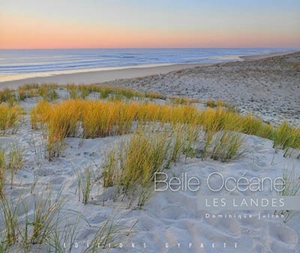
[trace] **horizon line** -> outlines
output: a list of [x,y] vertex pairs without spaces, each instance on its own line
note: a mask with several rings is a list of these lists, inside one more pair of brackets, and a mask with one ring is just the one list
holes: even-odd
[[70,50],[89,49],[138,49],[296,49],[300,49],[300,47],[97,47],[73,47],[75,48],[69,47],[64,47],[58,48],[54,47],[56,48],[0,48],[0,50],[63,50],[61,49]]

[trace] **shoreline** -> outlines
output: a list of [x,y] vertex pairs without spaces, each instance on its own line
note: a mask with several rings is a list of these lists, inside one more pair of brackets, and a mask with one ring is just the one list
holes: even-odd
[[107,69],[91,71],[74,73],[68,74],[62,74],[54,75],[43,77],[37,77],[15,80],[0,82],[0,90],[7,88],[14,89],[26,84],[31,83],[38,84],[53,83],[61,85],[68,84],[91,84],[114,81],[121,79],[125,79],[140,78],[148,76],[155,75],[166,74],[170,72],[197,67],[207,66],[216,64],[214,63],[201,63],[199,64],[179,64],[163,65],[146,67],[140,66],[127,67],[107,70]]
[[[15,89],[23,85],[28,84],[38,84],[53,83],[61,85],[68,84],[93,84],[98,83],[111,82],[122,79],[128,79],[141,78],[149,76],[165,74],[176,71],[198,67],[204,67],[216,65],[220,63],[208,63],[178,64],[170,64],[138,66],[119,67],[113,68],[107,68],[92,70],[83,71],[77,72],[52,75],[49,76],[35,77],[0,82],[0,91],[7,88],[11,89]],[[298,51],[286,51],[284,52],[268,53],[256,55],[243,56],[239,56],[241,62],[248,61],[259,60],[277,56],[281,56],[297,52]],[[225,64],[229,62],[220,62],[221,64]],[[240,62],[238,61],[231,61],[234,62]]]

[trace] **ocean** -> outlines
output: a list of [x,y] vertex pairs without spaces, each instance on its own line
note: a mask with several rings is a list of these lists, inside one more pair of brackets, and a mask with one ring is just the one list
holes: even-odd
[[0,82],[36,77],[49,76],[53,75],[71,73],[93,71],[97,70],[125,68],[137,66],[154,66],[176,64],[201,63],[213,63],[229,61],[235,61],[240,60],[238,56],[286,51],[290,51],[294,49],[274,48],[242,48],[237,49],[203,48],[191,48],[187,49],[56,49],[24,50],[0,50]]

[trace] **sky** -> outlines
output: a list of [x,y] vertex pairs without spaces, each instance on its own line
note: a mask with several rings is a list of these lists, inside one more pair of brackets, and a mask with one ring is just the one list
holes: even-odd
[[0,49],[27,49],[50,48],[196,48],[265,47],[300,48],[300,0],[0,0]]

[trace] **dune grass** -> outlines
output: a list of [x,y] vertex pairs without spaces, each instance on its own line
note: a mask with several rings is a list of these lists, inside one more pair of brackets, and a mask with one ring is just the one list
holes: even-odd
[[129,133],[132,129],[133,123],[143,124],[147,122],[156,122],[175,124],[186,124],[194,126],[201,126],[205,133],[206,146],[203,150],[205,154],[215,133],[222,130],[229,131],[233,131],[257,136],[274,140],[274,146],[279,146],[284,149],[292,148],[295,149],[299,148],[299,129],[292,128],[286,122],[277,129],[273,128],[270,124],[266,124],[260,119],[249,114],[244,116],[239,114],[235,111],[224,107],[209,108],[205,110],[199,110],[195,107],[191,105],[160,105],[152,103],[142,102],[112,100],[106,101],[97,101],[74,99],[52,104],[41,100],[31,112],[31,122],[34,129],[40,127],[46,129],[48,136],[48,155],[50,159],[59,155],[66,137],[96,138],[115,135],[121,135]]
[[30,243],[35,244],[37,243],[40,244],[44,243],[46,239],[50,236],[53,228],[55,227],[57,218],[62,208],[66,201],[66,197],[61,197],[61,192],[59,192],[54,200],[52,200],[52,192],[50,191],[49,193],[43,192],[40,196],[36,196],[34,203],[34,215],[32,221],[29,221],[25,224],[32,227],[32,232],[29,238]]
[[60,223],[56,223],[54,228],[52,230],[51,234],[47,240],[48,252],[65,253],[72,253],[76,247],[76,242],[80,227],[79,225],[80,221],[80,217],[76,218],[70,217],[72,215],[68,215],[68,217],[64,217],[65,219],[65,225],[60,227]]
[[86,205],[88,203],[90,196],[91,190],[93,185],[92,178],[92,172],[90,168],[85,168],[84,171],[79,173],[78,178],[77,185],[78,183],[78,188],[79,202],[81,199],[81,195],[82,197],[82,203]]
[[[61,211],[66,201],[66,197],[62,197],[60,191],[55,198],[50,190],[50,192],[43,192],[34,196],[34,202],[33,213],[31,214],[28,207],[24,201],[23,202],[21,194],[18,199],[10,199],[4,193],[0,199],[0,207],[3,223],[0,224],[0,234],[4,235],[1,242],[3,252],[10,252],[11,246],[17,250],[23,249],[26,252],[30,252],[31,246],[37,244],[42,244],[47,245],[54,232],[63,217]],[[19,217],[20,210],[25,211],[25,217]]]
[[29,98],[36,98],[45,100],[51,102],[56,100],[60,98],[60,91],[66,90],[69,95],[69,99],[87,99],[88,96],[93,93],[100,99],[116,99],[120,100],[125,99],[132,99],[137,98],[142,99],[146,98],[153,99],[161,99],[166,100],[167,97],[161,94],[154,92],[143,92],[135,91],[131,89],[122,87],[114,86],[103,86],[95,84],[85,85],[77,85],[73,84],[61,85],[49,83],[40,85],[36,84],[28,84],[18,87],[18,89],[11,89],[7,88],[1,91],[0,92],[0,103],[6,103],[11,106],[16,104]]
[[8,89],[4,90],[6,95],[1,99],[1,91],[0,94],[0,98],[2,102],[8,102],[13,100],[13,101],[17,103],[18,102],[23,101],[28,98],[39,97],[43,99],[48,101],[52,101],[58,98],[58,94],[56,90],[58,89],[59,85],[55,84],[46,84],[42,85],[34,84],[25,84],[27,85],[20,86],[17,90]]
[[[17,102],[32,97],[44,98],[31,112],[32,129],[38,128],[38,124],[42,127],[47,124],[48,128],[50,119],[57,117],[66,123],[65,119],[61,119],[67,117],[59,116],[59,109],[63,109],[64,105],[55,109],[56,113],[52,113],[54,106],[44,101],[50,102],[59,98],[59,90],[68,90],[71,100],[77,100],[76,105],[68,106],[64,108],[69,115],[70,111],[76,109],[76,114],[72,114],[80,124],[84,125],[84,138],[95,138],[109,135],[122,134],[128,133],[133,121],[159,121],[163,122],[197,124],[201,125],[213,131],[226,130],[239,132],[258,136],[274,140],[274,147],[279,147],[285,150],[285,156],[290,155],[289,148],[298,149],[300,145],[299,134],[300,130],[292,127],[285,122],[277,129],[250,114],[245,116],[238,114],[232,107],[220,100],[216,101],[211,99],[206,100],[206,104],[209,108],[203,111],[197,110],[190,105],[199,100],[195,99],[179,97],[170,97],[171,105],[160,106],[156,104],[152,104],[136,106],[131,103],[124,105],[123,99],[143,98],[158,99],[166,99],[166,97],[158,93],[152,92],[140,92],[132,90],[128,88],[113,86],[102,86],[94,84],[88,85],[77,85],[71,84],[67,85],[47,84],[42,85],[32,84],[28,84],[18,88],[18,90],[6,89],[0,92],[0,102],[4,102],[9,105],[0,104],[0,129],[3,135],[6,133],[7,129],[15,126],[20,116],[21,112],[20,108],[13,105]],[[107,104],[103,107],[106,111],[101,110],[100,104],[84,104],[85,110],[83,114],[85,119],[81,118],[80,99],[85,99],[92,93],[98,94],[98,98],[109,99],[110,106]],[[61,132],[68,132],[67,125],[61,126],[58,126],[66,130],[56,132],[50,127],[47,131],[54,131],[54,133],[49,134],[50,138],[49,145],[50,149],[61,149],[54,143],[59,142],[69,135]],[[95,112],[86,114],[85,113],[89,111],[87,106]],[[102,120],[107,116],[108,120]],[[93,123],[88,122],[93,119]]]
[[215,160],[219,160],[222,162],[227,162],[240,157],[243,153],[244,152],[243,147],[244,140],[240,133],[227,131],[221,131],[216,134],[212,144],[212,149],[211,153],[210,158]]
[[175,125],[161,127],[161,125],[153,124],[152,125],[141,127],[128,138],[124,139],[108,152],[103,169],[102,178],[104,187],[108,187],[115,186],[119,187],[119,193],[129,197],[131,199],[129,207],[135,202],[138,207],[142,207],[149,198],[153,192],[152,190],[153,182],[156,172],[162,171],[169,168],[172,163],[176,162],[189,141],[187,127]]
[[2,149],[1,147],[0,149],[0,197],[1,199],[4,190],[6,179],[6,166],[5,157],[5,153]]
[[[186,151],[188,147],[190,147],[192,142],[196,140],[196,136],[194,136],[198,134],[193,135],[193,130],[197,131],[199,134],[200,129],[195,130],[192,126],[179,124],[175,124],[177,125],[173,125],[173,128],[171,133],[172,139],[172,144],[171,142],[172,148],[173,148],[171,157],[169,161],[170,162],[174,162],[175,164],[177,160],[179,160],[181,154]],[[186,156],[190,155],[186,153]]]
[[125,104],[121,102],[102,102],[88,101],[84,103],[82,117],[83,138],[93,138],[109,136],[109,135],[124,134],[129,132],[131,128],[133,120],[135,119],[135,103]]
[[[159,105],[151,102],[128,100],[136,97],[166,99],[155,93],[140,93],[127,89],[94,85],[88,86],[83,85],[79,86],[71,85],[63,88],[68,90],[71,99],[57,103],[49,103],[57,98],[58,92],[62,87],[55,85],[42,86],[30,85],[19,89],[19,96],[7,91],[0,94],[0,99],[7,101],[22,100],[33,96],[43,97],[32,110],[30,114],[32,129],[40,129],[47,134],[47,156],[49,160],[61,155],[63,149],[64,141],[67,137],[98,138],[109,136],[132,134],[126,137],[106,154],[102,175],[103,184],[105,188],[115,186],[119,187],[120,193],[131,198],[130,206],[135,200],[137,206],[142,207],[150,197],[155,173],[161,171],[166,170],[185,153],[185,158],[194,157],[197,147],[201,152],[201,159],[214,159],[225,163],[238,158],[243,154],[243,137],[240,133],[255,135],[274,140],[274,147],[285,149],[285,155],[289,155],[289,149],[300,149],[300,130],[292,127],[285,123],[276,128],[249,114],[244,116],[225,106],[222,101],[218,101],[204,111],[192,106],[193,100],[181,98],[171,98],[172,104]],[[16,216],[18,207],[3,195],[6,177],[5,172],[8,163],[11,170],[11,187],[14,174],[22,165],[22,154],[16,148],[6,157],[4,151],[0,151],[0,185],[1,207],[5,228],[5,247],[15,244],[21,235],[26,245],[31,244],[43,244],[50,240],[55,244],[59,241],[59,234],[57,230],[57,217],[66,200],[57,200],[55,205],[50,196],[43,195],[35,199],[33,216],[27,219],[24,226],[20,226],[20,222]],[[21,114],[19,107],[0,104],[0,128],[5,134],[9,128],[14,128]],[[87,169],[79,177],[82,201],[85,205],[89,204],[90,193],[92,184],[91,171]],[[97,233],[93,240],[99,243],[105,248],[115,230],[114,224],[107,220]],[[93,93],[103,100],[87,100],[88,96]],[[296,185],[293,189],[289,190],[289,194],[300,187]]]
[[[289,123],[284,122],[278,127],[274,133],[273,140],[274,138],[274,147],[278,147],[284,150],[284,156],[288,156],[290,154],[289,150],[292,149],[299,149],[300,147],[300,129],[297,129],[292,127],[287,124]],[[300,152],[298,157],[299,159],[300,154]]]
[[[61,189],[56,195],[51,191],[45,190],[38,194],[33,195],[34,203],[33,209],[29,208],[26,202],[22,201],[22,194],[17,199],[9,198],[4,194],[0,199],[0,213],[1,217],[0,230],[0,252],[73,252],[77,236],[79,231],[86,226],[92,227],[87,218],[77,212],[65,208],[67,201],[67,197],[62,196]],[[92,242],[85,252],[97,252],[106,248],[114,247],[121,242],[132,233],[136,222],[125,221],[115,217],[115,211],[109,217],[104,220],[102,225],[94,229],[95,234],[91,240]],[[21,210],[26,213],[22,216],[18,216]]]
[[134,229],[138,221],[130,220],[125,220],[120,218],[116,218],[116,213],[118,209],[117,207],[112,213],[103,223],[96,231],[88,247],[84,251],[84,253],[89,253],[102,252],[104,249],[106,253],[107,252],[114,248],[120,247],[120,244],[124,244],[124,240],[126,242],[131,234],[135,232]]
[[195,99],[184,97],[175,97],[171,96],[170,99],[171,102],[176,105],[186,105],[194,103],[200,103],[200,100],[199,99]]
[[19,169],[21,169],[21,168],[23,164],[23,152],[19,145],[16,143],[12,143],[9,149],[9,152],[7,158],[7,168],[10,172],[11,176],[10,181],[10,188],[12,189],[14,181],[14,176]]
[[170,141],[166,132],[162,132],[158,133],[151,131],[147,133],[140,129],[131,136],[129,140],[125,140],[108,154],[108,158],[104,167],[104,186],[119,185],[124,193],[134,193],[139,185],[145,186],[153,179],[154,173],[163,169],[168,163],[168,159],[171,158],[169,149]]
[[34,84],[25,84],[27,85],[20,86],[16,92],[14,92],[14,90],[9,91],[13,94],[16,94],[17,102],[22,101],[23,101],[28,98],[39,97],[40,97],[45,100],[50,101],[56,100],[58,97],[57,88],[58,90],[59,85],[55,84],[46,84],[42,85]]
[[[109,101],[93,101],[71,100],[52,105],[44,101],[40,101],[31,111],[31,122],[34,129],[40,127],[46,129],[48,134],[48,155],[50,159],[59,155],[62,148],[63,142],[66,137],[78,136],[85,138],[95,138],[116,135],[122,135],[130,132],[134,121],[142,122],[155,121],[160,121],[164,123],[193,123],[197,118],[197,109],[191,106],[172,106],[166,105],[160,106],[155,104],[131,102]],[[78,131],[81,126],[82,132]]]
[[283,170],[283,175],[282,177],[284,181],[284,187],[283,191],[279,192],[281,193],[281,196],[297,196],[300,192],[300,180],[298,176],[297,178],[297,174],[294,168],[287,168]]
[[28,85],[20,86],[18,89],[18,101],[23,101],[28,98],[31,98],[37,96],[36,91],[37,90],[39,86],[36,84],[26,84]]
[[47,129],[46,128],[46,124],[49,120],[51,112],[52,112],[52,108],[49,102],[44,100],[42,100],[30,111],[31,125],[32,129],[36,129],[40,128],[43,130]]
[[[167,124],[163,126],[153,124],[147,127],[140,128],[129,137],[124,139],[107,153],[102,175],[103,183],[103,187],[119,186],[119,192],[127,196],[131,199],[130,206],[136,199],[136,205],[142,207],[149,198],[152,192],[153,180],[156,173],[166,170],[179,159],[182,153],[190,152],[194,152],[197,145],[200,139],[200,128],[195,126],[180,124],[173,125]],[[240,157],[243,153],[243,139],[240,133],[226,131],[211,132],[211,138],[205,152],[202,149],[202,158],[207,159],[208,157],[223,162],[227,162]],[[189,153],[186,158],[194,155]]]
[[[280,196],[295,196],[299,195],[300,191],[300,183],[299,174],[298,176],[294,167],[288,167],[283,170],[283,174],[282,176],[283,180],[282,189],[279,193]],[[293,213],[295,213],[294,211],[290,210],[278,210],[274,212],[285,216],[284,222],[286,222],[291,218]]]
[[5,104],[0,104],[0,132],[3,136],[4,135],[6,134],[8,129],[12,129],[12,130],[16,127],[17,123],[20,119],[21,114],[22,112],[20,108],[16,105],[12,106],[9,106]]
[[57,94],[56,90],[58,87],[58,85],[56,84],[49,84],[45,85],[42,85],[37,88],[36,93],[37,95],[41,96],[44,100],[51,101],[52,101],[58,98],[58,94]]
[[217,106],[215,100],[209,99],[207,99],[206,104],[207,107],[215,108]]
[[7,198],[5,194],[2,194],[1,198],[0,199],[0,209],[1,211],[3,224],[1,225],[1,229],[0,233],[4,235],[1,242],[1,247],[6,251],[9,247],[17,242],[18,236],[19,217],[17,213],[19,208],[18,204],[13,203]]
[[138,207],[142,207],[152,194],[153,179],[156,173],[170,168],[171,164],[177,161],[182,153],[195,141],[198,139],[199,129],[189,125],[177,124],[172,125],[168,124],[162,125],[158,123],[154,123],[149,125],[140,126],[129,138],[125,138],[107,153],[102,175],[103,183],[103,187],[108,187],[115,186],[119,187],[119,193],[123,194],[131,199],[129,205],[131,206],[135,200]]
[[6,103],[11,106],[12,106],[18,102],[18,98],[17,97],[16,92],[15,92],[12,90],[7,88],[2,91],[0,91],[0,103]]
[[[143,93],[131,90],[131,89],[121,87],[111,86],[88,85],[87,85],[83,85],[67,84],[69,85],[65,86],[69,93],[71,99],[80,99],[78,98],[86,99],[90,93],[99,93],[99,98],[104,99],[108,98],[111,96],[118,96],[130,99],[134,97],[147,97]],[[64,86],[60,86],[61,88]]]
[[7,172],[10,172],[10,188],[11,190],[13,186],[15,173],[22,167],[23,163],[23,153],[21,148],[15,143],[11,143],[7,153],[6,153],[2,147],[0,149],[0,198],[2,197],[4,193],[4,189],[7,177]]

